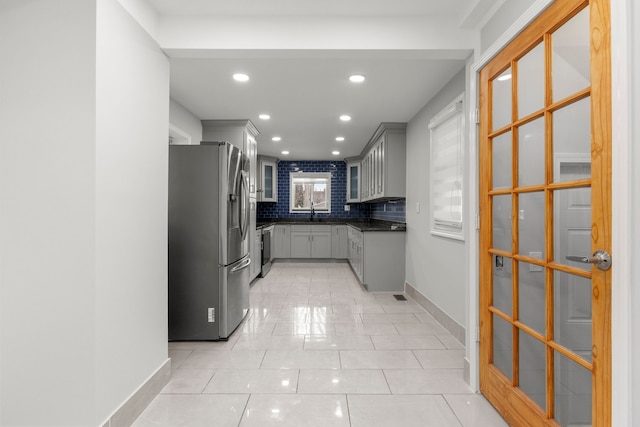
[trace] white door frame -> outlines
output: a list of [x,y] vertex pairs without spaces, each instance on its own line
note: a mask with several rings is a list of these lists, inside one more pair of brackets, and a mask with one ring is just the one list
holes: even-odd
[[[633,378],[638,376],[630,362],[634,344],[632,338],[632,296],[629,289],[633,282],[631,260],[633,256],[629,231],[636,230],[631,209],[634,205],[633,190],[631,186],[633,125],[629,119],[632,115],[632,90],[630,78],[630,69],[633,65],[635,49],[640,48],[640,40],[633,40],[631,31],[634,11],[633,0],[611,0],[612,78],[612,159],[614,165],[612,176],[613,195],[612,218],[612,254],[614,258],[612,301],[612,426],[631,426],[633,420],[632,407],[634,387]],[[479,265],[478,261],[479,237],[477,230],[470,230],[466,256],[470,269],[467,293],[469,303],[466,346],[468,350],[466,355],[469,368],[469,385],[474,391],[479,391],[479,346],[477,341],[479,298]],[[555,0],[537,0],[501,37],[474,62],[468,75],[469,99],[469,123],[474,123],[478,106],[478,85],[479,71],[518,34]],[[477,126],[468,126],[470,144],[469,149],[469,197],[468,224],[475,224],[478,211],[478,173],[479,169],[477,147],[478,139]],[[637,410],[636,423],[640,417],[640,410]],[[634,296],[640,299],[640,290]],[[635,200],[636,206],[640,200]]]

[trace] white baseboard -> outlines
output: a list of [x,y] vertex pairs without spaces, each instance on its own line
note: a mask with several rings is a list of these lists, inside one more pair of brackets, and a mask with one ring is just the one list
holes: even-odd
[[405,281],[405,292],[410,296],[429,313],[463,345],[465,345],[465,328],[452,318],[413,286],[409,283]]
[[171,377],[171,360],[169,357],[147,380],[119,407],[103,425],[102,427],[128,427],[137,419],[151,402],[160,392],[169,381]]

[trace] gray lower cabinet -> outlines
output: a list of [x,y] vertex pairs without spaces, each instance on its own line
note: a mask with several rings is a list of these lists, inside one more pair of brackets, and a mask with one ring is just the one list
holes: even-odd
[[331,238],[332,247],[331,252],[331,258],[338,259],[348,259],[348,240],[347,225],[332,225]]
[[348,248],[349,254],[349,261],[354,271],[366,289],[372,292],[402,292],[404,288],[405,268],[405,248],[406,232],[362,232],[349,226],[348,230],[349,244]]
[[291,258],[311,258],[311,253],[310,226],[302,225],[291,225]]
[[249,241],[249,250],[251,261],[249,268],[250,280],[255,279],[260,274],[261,268],[261,242],[262,238],[261,231],[256,230],[256,203],[255,199],[250,199],[250,218]]
[[274,258],[291,258],[291,226],[287,224],[279,224],[274,227]]
[[262,249],[262,234],[260,229],[254,236],[254,243],[252,246],[251,258],[250,271],[250,275],[252,281],[255,278],[261,273]]
[[362,251],[363,233],[355,228],[348,227],[348,259],[351,266],[354,272],[362,284],[364,282],[362,272]]
[[331,225],[291,225],[291,258],[332,258],[331,229]]
[[311,258],[332,258],[332,236],[331,232],[332,230],[330,225],[311,225]]

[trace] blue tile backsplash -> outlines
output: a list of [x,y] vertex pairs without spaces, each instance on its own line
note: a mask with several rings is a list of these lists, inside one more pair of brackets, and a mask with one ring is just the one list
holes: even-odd
[[404,200],[398,200],[383,202],[368,204],[370,211],[370,218],[398,222],[406,222],[406,201]]
[[331,213],[317,213],[316,216],[320,218],[368,218],[399,222],[406,222],[405,208],[406,204],[404,200],[382,202],[378,203],[349,203],[350,210],[345,212],[346,198],[346,181],[347,173],[345,161],[298,161],[280,160],[278,164],[278,202],[259,202],[257,209],[257,220],[277,218],[309,218],[309,213],[289,213],[289,206],[290,191],[289,182],[290,172],[328,172],[332,173],[331,188]]

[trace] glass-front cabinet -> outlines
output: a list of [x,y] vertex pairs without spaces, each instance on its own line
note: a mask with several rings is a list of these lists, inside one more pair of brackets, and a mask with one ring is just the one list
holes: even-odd
[[260,178],[258,192],[258,201],[263,202],[277,202],[277,159],[275,158],[263,156],[258,156],[260,171]]
[[361,202],[360,187],[360,169],[361,165],[359,161],[347,161],[347,203]]

